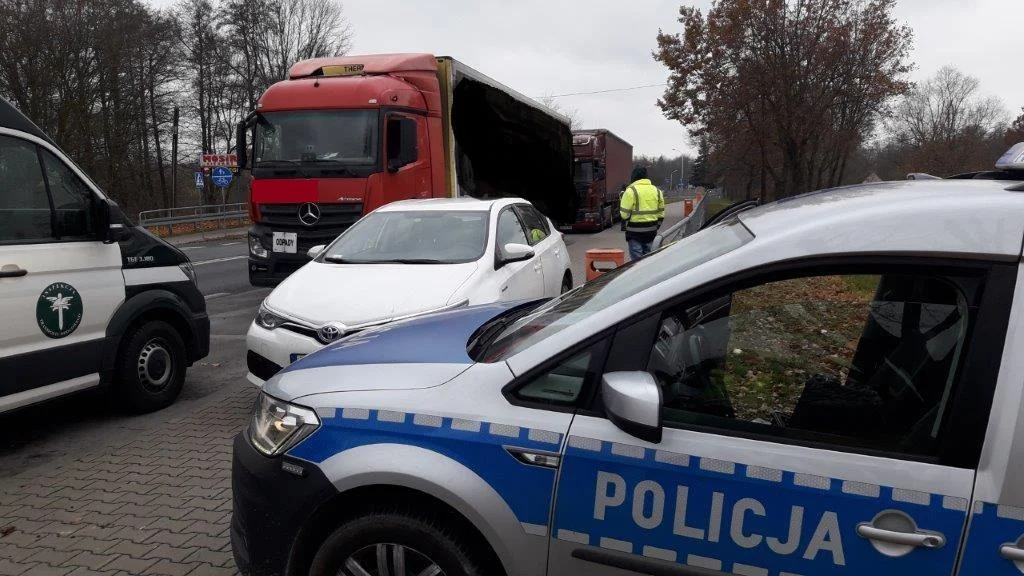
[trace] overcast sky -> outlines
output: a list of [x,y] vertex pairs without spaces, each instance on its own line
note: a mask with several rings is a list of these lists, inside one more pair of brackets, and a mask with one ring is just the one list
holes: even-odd
[[[665,83],[667,70],[651,58],[658,28],[676,32],[679,0],[348,0],[343,3],[355,35],[353,54],[391,52],[425,52],[451,56],[527,95],[535,97]],[[942,65],[951,64],[980,79],[983,94],[1001,97],[1009,112],[1024,106],[1024,77],[1019,64],[1024,51],[1020,27],[1024,19],[1024,0],[898,0],[897,18],[914,30],[915,81],[931,76]],[[663,90],[662,86],[629,91],[557,98],[558,105],[577,110],[585,128],[608,128],[632,143],[636,154],[673,155],[673,148],[693,149],[682,126],[663,117],[655,102]],[[157,6],[169,6],[173,0],[149,0]],[[705,10],[711,0],[691,0]]]

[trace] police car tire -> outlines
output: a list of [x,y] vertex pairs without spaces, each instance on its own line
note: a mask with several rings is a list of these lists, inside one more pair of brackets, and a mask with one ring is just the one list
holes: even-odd
[[[115,391],[122,406],[127,410],[134,413],[146,413],[161,409],[173,403],[182,389],[186,372],[184,343],[178,331],[163,321],[148,321],[129,334],[124,341],[118,360],[115,384]],[[145,346],[154,340],[160,343],[170,355],[172,372],[168,381],[159,391],[149,390],[142,382],[139,375],[138,362]]]
[[309,574],[313,576],[335,576],[340,573],[347,559],[365,547],[376,544],[398,544],[414,550],[425,556],[438,565],[446,576],[483,576],[486,572],[478,558],[470,552],[467,540],[443,518],[401,509],[374,511],[363,514],[346,522],[329,535],[314,557]]

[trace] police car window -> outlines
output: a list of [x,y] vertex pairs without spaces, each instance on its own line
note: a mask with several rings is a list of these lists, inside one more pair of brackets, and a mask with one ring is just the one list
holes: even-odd
[[0,243],[12,244],[27,243],[52,240],[51,211],[44,178],[35,145],[26,141],[6,136],[0,136]]
[[513,322],[494,338],[478,359],[487,362],[502,360],[545,339],[569,326],[659,283],[738,248],[755,237],[735,218],[691,235],[642,259],[611,271],[569,292],[546,303],[530,314]]
[[497,239],[499,250],[506,244],[510,243],[525,244],[530,244],[519,220],[513,210],[506,209],[499,215],[497,231]]
[[591,365],[596,350],[592,347],[565,360],[536,377],[515,392],[516,397],[523,400],[558,405],[566,405],[573,404],[578,400],[585,385],[593,379],[595,375],[591,370]]
[[765,284],[687,309],[674,311],[664,317],[647,367],[663,388],[665,425],[700,425],[926,456],[937,454],[943,413],[947,410],[969,320],[967,303],[954,285],[938,278],[908,275],[808,277]]
[[69,167],[48,151],[42,151],[46,177],[53,203],[57,233],[63,239],[90,239],[93,230],[92,213],[93,196],[91,190]]

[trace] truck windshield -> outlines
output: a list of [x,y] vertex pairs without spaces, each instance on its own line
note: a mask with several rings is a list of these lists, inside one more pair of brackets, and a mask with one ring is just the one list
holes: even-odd
[[324,252],[323,261],[330,263],[355,263],[366,264],[389,263],[416,264],[451,264],[475,261],[482,257],[486,248],[489,212],[484,211],[385,211],[371,213],[360,220],[341,236]]
[[576,183],[589,183],[593,181],[593,162],[589,161],[584,161],[580,162],[575,162],[574,179]]
[[487,348],[480,359],[485,362],[501,361],[622,300],[738,248],[754,238],[736,217],[727,221],[694,234],[628,265],[611,271],[545,304],[530,314],[517,320],[502,331]]
[[371,165],[376,163],[377,152],[378,112],[374,110],[327,110],[323,111],[292,111],[263,113],[259,116],[255,133],[255,145],[254,164],[273,164],[330,163],[354,165]]

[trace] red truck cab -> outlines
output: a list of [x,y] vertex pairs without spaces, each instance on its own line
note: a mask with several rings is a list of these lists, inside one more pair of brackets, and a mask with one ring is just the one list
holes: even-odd
[[[306,253],[313,246],[329,243],[363,215],[387,203],[404,199],[459,196],[524,196],[556,220],[566,218],[571,208],[571,136],[565,119],[452,59],[425,54],[391,54],[305,60],[292,65],[288,78],[271,86],[260,98],[256,109],[238,128],[239,163],[252,169],[250,211],[253,225],[249,234],[249,276],[253,285],[275,285],[309,260]],[[531,177],[547,179],[549,190],[531,188],[525,175],[508,174],[508,170],[531,169],[515,162],[539,157]],[[246,139],[252,134],[251,163],[247,162]]]

